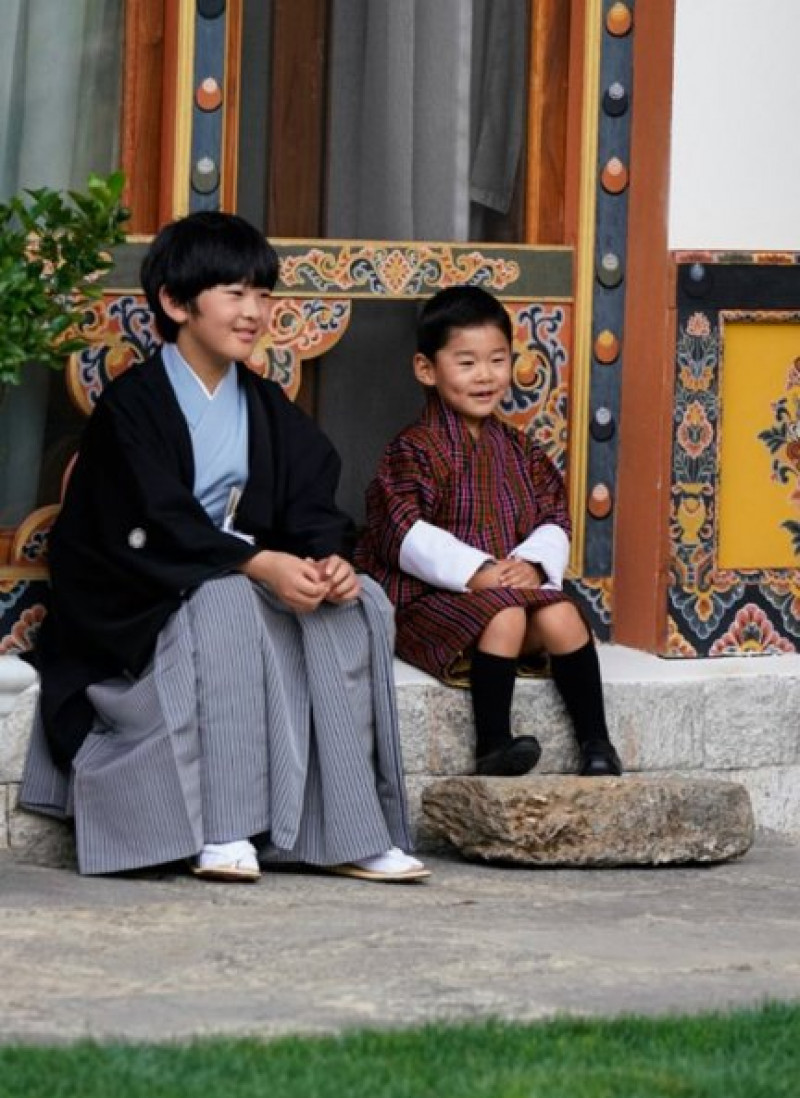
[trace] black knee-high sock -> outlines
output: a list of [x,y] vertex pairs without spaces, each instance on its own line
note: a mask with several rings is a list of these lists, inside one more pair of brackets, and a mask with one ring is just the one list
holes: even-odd
[[565,655],[550,655],[550,661],[553,678],[572,722],[578,743],[582,745],[592,742],[608,742],[609,738],[606,722],[602,685],[597,653],[594,642],[590,639],[585,646]]
[[510,712],[516,674],[516,659],[476,651],[472,657],[470,673],[470,684],[476,735],[476,755],[480,757],[504,745],[510,738]]

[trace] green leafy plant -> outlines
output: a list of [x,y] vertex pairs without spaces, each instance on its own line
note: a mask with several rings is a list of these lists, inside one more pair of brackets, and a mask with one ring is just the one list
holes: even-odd
[[29,189],[0,204],[0,383],[18,384],[25,363],[36,362],[55,368],[62,367],[68,355],[87,346],[78,329],[86,303],[101,296],[102,290],[98,278],[114,264],[108,250],[125,239],[123,227],[131,214],[120,202],[125,181],[122,171],[106,176],[90,175],[85,191],[62,192],[48,188]]

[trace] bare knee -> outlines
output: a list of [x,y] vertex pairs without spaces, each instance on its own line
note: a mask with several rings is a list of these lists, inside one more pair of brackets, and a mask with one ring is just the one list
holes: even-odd
[[527,621],[525,610],[521,607],[510,607],[501,611],[493,617],[480,636],[477,646],[480,651],[499,656],[514,657],[519,655],[524,641]]
[[563,601],[548,605],[534,612],[531,616],[525,640],[525,650],[544,650],[555,655],[567,654],[584,646],[590,639],[589,631],[577,607],[571,602]]

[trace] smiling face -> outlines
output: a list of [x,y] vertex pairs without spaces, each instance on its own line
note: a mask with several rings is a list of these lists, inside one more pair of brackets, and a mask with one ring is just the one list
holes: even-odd
[[256,343],[267,324],[270,293],[266,288],[236,283],[228,285],[219,285],[201,292],[194,301],[186,305],[178,305],[170,299],[166,291],[161,290],[161,303],[167,315],[179,325],[177,346],[184,358],[201,379],[208,383],[220,378],[231,361],[247,359],[253,353]]
[[416,378],[426,387],[435,388],[443,401],[463,418],[473,436],[477,437],[483,421],[495,411],[511,382],[512,358],[511,349],[504,333],[494,323],[477,326],[452,329],[445,345],[438,350],[432,360],[421,354],[415,355],[414,366]]

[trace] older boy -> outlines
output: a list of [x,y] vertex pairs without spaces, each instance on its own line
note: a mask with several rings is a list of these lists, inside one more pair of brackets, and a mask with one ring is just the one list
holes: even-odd
[[51,543],[52,604],[38,648],[43,700],[23,783],[21,803],[43,812],[75,815],[79,866],[83,873],[105,873],[192,857],[199,877],[254,881],[260,872],[256,846],[267,845],[270,858],[308,863],[371,880],[413,880],[429,875],[420,862],[399,850],[409,842],[390,664],[391,608],[377,586],[360,582],[343,554],[351,524],[334,503],[340,460],[325,435],[272,384],[243,366],[266,326],[269,295],[278,275],[277,255],[257,230],[236,216],[209,212],[190,215],[161,229],[144,261],[141,280],[165,345],[148,361],[131,368],[105,390],[90,418]]

